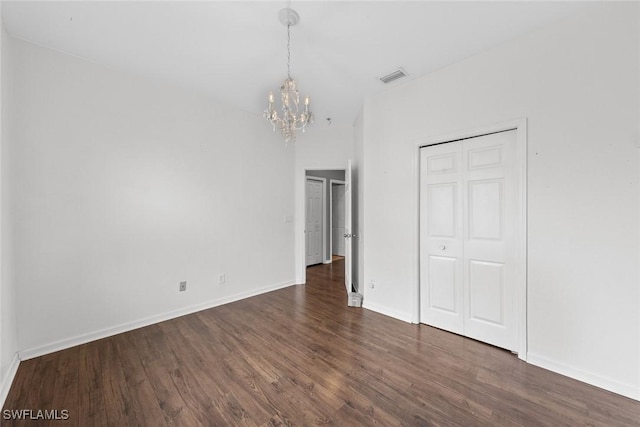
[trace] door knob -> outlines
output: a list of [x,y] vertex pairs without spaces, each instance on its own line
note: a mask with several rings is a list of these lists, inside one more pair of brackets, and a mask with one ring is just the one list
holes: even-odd
[[444,251],[445,249],[446,251],[446,246],[445,245],[441,245],[440,248],[440,249]]

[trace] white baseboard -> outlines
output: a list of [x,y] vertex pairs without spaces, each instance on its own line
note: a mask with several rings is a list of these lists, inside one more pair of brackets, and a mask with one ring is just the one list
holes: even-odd
[[409,323],[412,323],[412,317],[411,313],[406,313],[400,312],[372,303],[367,302],[365,296],[363,303],[363,308],[365,308],[387,316]]
[[111,336],[182,316],[240,300],[294,285],[294,283],[286,282],[260,288],[195,305],[129,322],[111,327],[65,339],[28,349],[19,352],[19,359],[26,360],[86,343]]
[[2,379],[0,379],[0,408],[3,407],[16,374],[19,366],[20,360],[19,355],[16,351],[9,366],[9,369]]
[[528,352],[527,357],[527,363],[549,370],[554,372],[583,382],[632,399],[640,401],[640,386],[635,386],[631,384],[619,382],[596,374],[585,371],[557,362],[548,359],[538,355]]

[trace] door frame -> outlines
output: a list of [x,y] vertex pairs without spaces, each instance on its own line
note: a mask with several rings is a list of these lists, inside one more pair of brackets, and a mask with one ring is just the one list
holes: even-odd
[[294,212],[295,232],[294,253],[295,265],[294,263],[295,281],[296,284],[306,284],[306,265],[305,242],[306,237],[304,232],[306,219],[305,211],[306,193],[306,177],[308,172],[327,170],[333,170],[346,171],[348,165],[344,162],[337,162],[333,164],[324,164],[320,166],[316,165],[306,167],[302,167],[296,170],[294,196],[295,203]]
[[330,179],[329,182],[329,210],[330,214],[329,219],[329,230],[330,228],[329,238],[330,258],[328,263],[331,263],[333,258],[333,225],[333,184],[340,185],[346,185],[346,182],[342,180]]
[[[322,177],[318,177],[310,175],[305,175],[305,180],[304,197],[305,203],[304,226],[306,227],[306,219],[307,215],[306,208],[306,199],[307,195],[306,190],[306,185],[307,181],[317,181],[321,182],[322,186],[322,202],[321,208],[322,218],[321,222],[322,226],[321,236],[322,242],[322,250],[321,263],[326,264],[326,249],[327,219],[326,209],[327,205],[326,196],[326,191],[327,179]],[[306,242],[307,236],[306,229],[305,227],[304,239],[305,237],[305,268],[307,267],[306,254]]]
[[519,181],[517,206],[518,211],[516,239],[517,257],[516,267],[517,271],[516,296],[515,306],[516,314],[517,342],[517,355],[522,360],[527,361],[527,336],[528,332],[527,321],[527,183],[527,118],[522,118],[513,120],[432,137],[427,137],[416,140],[413,169],[415,173],[415,190],[414,223],[416,228],[415,247],[418,255],[415,264],[416,280],[412,295],[414,303],[412,317],[412,323],[420,323],[420,241],[419,237],[420,223],[420,149],[424,147],[477,137],[484,135],[511,130],[516,130],[516,140],[515,155]]

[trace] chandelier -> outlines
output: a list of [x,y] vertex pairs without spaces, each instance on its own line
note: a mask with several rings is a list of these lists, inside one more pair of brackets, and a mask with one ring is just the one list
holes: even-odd
[[274,132],[278,127],[284,138],[285,143],[295,142],[296,138],[296,132],[299,130],[305,131],[306,126],[313,123],[313,116],[309,109],[310,99],[308,95],[304,99],[304,106],[302,112],[300,112],[300,98],[296,86],[296,82],[292,78],[290,72],[290,29],[299,22],[299,16],[297,12],[290,8],[285,8],[280,10],[279,15],[279,19],[282,24],[287,26],[287,78],[280,87],[281,109],[280,115],[276,109],[274,103],[274,95],[273,91],[269,92],[267,109],[264,112],[264,117],[272,124]]

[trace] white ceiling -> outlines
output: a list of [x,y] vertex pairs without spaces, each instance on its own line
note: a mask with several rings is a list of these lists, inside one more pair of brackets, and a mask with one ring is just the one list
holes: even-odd
[[391,84],[396,85],[436,70],[577,12],[585,3],[561,2],[462,2],[392,1],[386,2],[288,1],[228,1],[62,2],[2,1],[2,15],[8,32],[13,36],[110,67],[201,91],[237,108],[257,114],[264,110],[268,91],[277,89],[286,75],[286,28],[278,20],[278,11],[289,4],[300,13],[300,23],[292,29],[291,73],[298,83],[301,96],[310,95],[317,124],[330,116],[336,125],[351,125],[359,113],[364,98],[390,87],[377,78],[401,66],[409,73],[409,77]]

